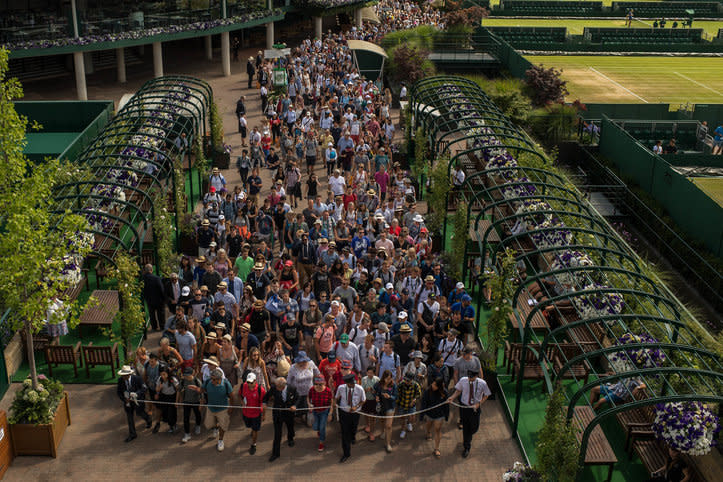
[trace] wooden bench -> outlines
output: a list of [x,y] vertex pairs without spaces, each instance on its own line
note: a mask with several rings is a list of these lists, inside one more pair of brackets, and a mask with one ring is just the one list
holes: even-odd
[[[652,438],[636,439],[633,443],[633,448],[643,464],[647,472],[651,475],[666,465],[668,454],[668,447],[653,437]],[[690,469],[690,482],[702,482],[707,480],[700,472],[693,459],[683,454],[682,458]]]
[[[512,359],[512,376],[511,380],[514,381],[516,376],[521,376],[523,380],[543,380],[544,374],[542,363],[546,363],[552,362],[555,354],[555,345],[547,345],[545,349],[545,361],[544,362],[540,352],[541,348],[541,344],[528,344],[524,354],[522,352],[521,344],[516,344],[520,347],[512,350],[516,352],[516,357]],[[522,362],[523,356],[525,363],[524,369],[522,369]]]
[[48,345],[45,349],[45,355],[48,366],[49,374],[52,378],[52,371],[53,365],[57,366],[61,364],[68,364],[73,365],[75,377],[77,377],[77,368],[82,365],[81,355],[80,351],[81,343],[77,342],[76,346],[68,345]]
[[[33,351],[44,352],[46,347],[50,345],[50,338],[46,331],[38,333],[34,333],[32,336],[33,346]],[[27,336],[25,328],[20,328],[20,332],[23,345],[23,351],[27,345]]]
[[115,377],[115,370],[116,366],[120,367],[119,363],[118,346],[117,342],[112,345],[114,346],[92,346],[92,342],[87,346],[83,347],[83,358],[85,363],[86,375],[88,379],[90,376],[89,369],[98,365],[105,365],[110,366],[111,376]]
[[[610,482],[614,466],[618,460],[601,427],[597,424],[592,431],[589,437],[584,459],[584,465],[608,465],[608,476],[606,480]],[[574,411],[573,422],[578,442],[581,443],[584,430],[585,430],[595,417],[595,413],[591,407],[587,406],[577,406]]]
[[[631,408],[632,409],[616,413],[616,418],[626,435],[625,450],[629,452],[631,441],[637,437],[653,437],[652,424],[654,420],[655,416],[653,405]],[[647,391],[643,389],[633,392],[633,400],[642,400],[647,399],[649,395]]]
[[[523,291],[517,298],[515,305],[522,319],[523,323],[525,322],[535,306],[535,302],[531,306],[528,300],[536,300],[527,292]],[[549,329],[549,325],[541,310],[537,310],[529,322],[529,326],[534,330],[545,330]],[[514,313],[510,313],[509,319],[513,329],[513,337],[516,337],[519,331],[519,325],[518,320]]]
[[[595,347],[586,347],[585,344],[569,343],[562,343],[555,345],[556,351],[554,359],[555,370],[558,375],[564,364],[573,358],[579,356],[588,351],[592,351]],[[589,375],[592,370],[591,366],[587,359],[584,359],[571,365],[560,378],[563,379],[574,379],[578,381],[582,380],[583,384],[587,384]],[[598,343],[594,346],[599,348]]]

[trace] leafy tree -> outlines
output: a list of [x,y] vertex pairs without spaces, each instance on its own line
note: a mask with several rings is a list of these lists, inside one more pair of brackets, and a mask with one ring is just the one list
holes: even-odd
[[443,18],[446,28],[449,29],[461,26],[470,27],[476,27],[480,25],[483,18],[489,16],[489,10],[479,6],[474,6],[464,9],[456,9],[448,11]]
[[574,482],[579,468],[578,464],[579,448],[573,427],[567,421],[563,411],[565,399],[562,385],[558,384],[550,397],[545,413],[545,420],[541,429],[536,447],[537,461],[535,469],[542,473],[544,480],[551,482]]
[[31,163],[23,154],[26,141],[27,119],[16,112],[13,101],[23,96],[21,85],[16,79],[7,79],[8,51],[0,48],[0,155],[4,164],[0,174],[0,258],[7,261],[0,264],[0,303],[13,311],[13,329],[23,328],[26,333],[28,356],[33,386],[37,388],[38,384],[32,337],[43,327],[52,303],[56,303],[55,317],[64,316],[71,327],[78,322],[78,304],[69,298],[69,292],[80,280],[80,265],[92,246],[92,236],[85,234],[89,227],[85,218],[69,213],[51,213],[58,208],[53,198],[53,188],[76,173],[55,158],[36,165]]
[[534,105],[543,106],[553,103],[559,103],[564,101],[564,97],[569,94],[566,85],[566,81],[561,79],[562,71],[553,67],[547,68],[541,65],[531,67],[526,71],[525,76],[526,83],[530,91]]
[[146,321],[144,310],[141,300],[141,283],[139,279],[140,272],[138,264],[131,256],[124,252],[120,252],[114,259],[116,266],[110,273],[110,277],[117,281],[120,300],[120,309],[116,317],[120,327],[120,334],[110,333],[112,340],[120,342],[123,346],[125,358],[128,359],[129,354],[133,351],[132,341],[133,337],[144,329]]
[[448,173],[448,168],[449,158],[443,157],[438,159],[430,172],[431,190],[428,199],[428,204],[431,209],[426,216],[426,224],[432,234],[437,234],[439,233],[446,218],[448,196],[452,185],[450,176]]
[[487,352],[491,355],[490,359],[496,361],[498,351],[508,334],[508,322],[509,316],[512,312],[512,298],[516,287],[515,278],[515,271],[516,263],[514,250],[508,247],[501,256],[496,270],[490,276],[486,282],[490,290],[492,311],[487,321]]
[[429,51],[425,49],[406,45],[399,45],[391,49],[388,54],[390,61],[387,65],[389,79],[398,84],[404,82],[411,85],[421,79],[435,74],[436,70],[432,62],[428,59]]
[[173,238],[175,229],[172,223],[171,213],[169,213],[166,207],[166,197],[163,191],[159,191],[156,196],[154,203],[154,217],[152,227],[155,237],[159,259],[159,268],[162,274],[168,277],[173,272],[177,271],[177,255],[174,251],[174,242]]
[[468,205],[464,201],[459,203],[452,219],[453,227],[453,233],[451,241],[451,262],[449,268],[449,275],[458,280],[462,278],[464,258],[469,231],[469,221],[467,213]]

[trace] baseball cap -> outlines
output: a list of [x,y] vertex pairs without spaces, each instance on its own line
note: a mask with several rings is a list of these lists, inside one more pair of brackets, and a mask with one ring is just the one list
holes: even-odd
[[345,343],[349,342],[349,335],[345,333],[340,336],[340,341],[341,343]]
[[246,381],[246,382],[251,383],[255,382],[257,377],[256,378],[256,374],[254,372],[250,372],[247,374]]

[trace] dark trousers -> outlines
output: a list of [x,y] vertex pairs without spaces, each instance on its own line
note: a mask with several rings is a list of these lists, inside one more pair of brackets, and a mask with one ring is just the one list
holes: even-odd
[[480,420],[480,410],[475,410],[472,408],[466,408],[459,408],[460,413],[460,417],[463,427],[463,447],[468,450],[471,448],[471,442],[474,434],[478,431]]
[[163,305],[156,306],[148,305],[149,317],[151,326],[154,330],[158,330],[162,328],[165,324],[165,306]]
[[274,436],[272,454],[277,456],[280,455],[280,448],[283,424],[285,424],[287,428],[287,440],[292,441],[295,435],[294,426],[294,418],[292,412],[281,412],[280,415],[273,418]]
[[342,435],[342,447],[344,456],[349,457],[351,454],[351,443],[355,438],[360,417],[359,413],[349,413],[339,409],[339,417]]
[[161,393],[159,395],[159,402],[166,402],[158,405],[160,406],[162,416],[161,420],[165,422],[171,427],[175,427],[177,420],[177,408],[175,404],[176,398],[176,394],[170,395],[165,395]]
[[251,89],[252,87],[254,76],[254,74],[248,74],[248,89]]
[[245,186],[247,181],[249,168],[242,168],[240,169],[239,170],[240,175],[243,185]]
[[132,403],[130,407],[124,407],[127,419],[128,427],[129,431],[129,435],[134,437],[137,435],[135,427],[135,423],[134,416],[136,413],[147,423],[151,423],[151,419],[145,410],[144,404],[140,404],[135,407]]
[[195,417],[195,422],[198,427],[201,423],[201,413],[198,405],[193,406],[185,405],[183,407],[183,415],[184,433],[189,435],[190,431],[190,422],[191,412],[193,411]]

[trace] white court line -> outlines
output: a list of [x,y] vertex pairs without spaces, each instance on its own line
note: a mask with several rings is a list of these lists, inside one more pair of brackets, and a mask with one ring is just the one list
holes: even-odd
[[718,95],[723,96],[723,93],[722,93],[711,88],[703,84],[676,71],[672,72],[679,76],[704,88],[717,94]]
[[638,22],[642,23],[647,26],[652,28],[652,24],[650,24],[646,22],[636,18],[633,19],[637,22]]
[[618,86],[632,95],[646,103],[650,103],[647,100],[631,91],[631,90],[625,87],[599,71],[592,67],[589,67],[589,71],[590,70],[596,73],[607,80]]

